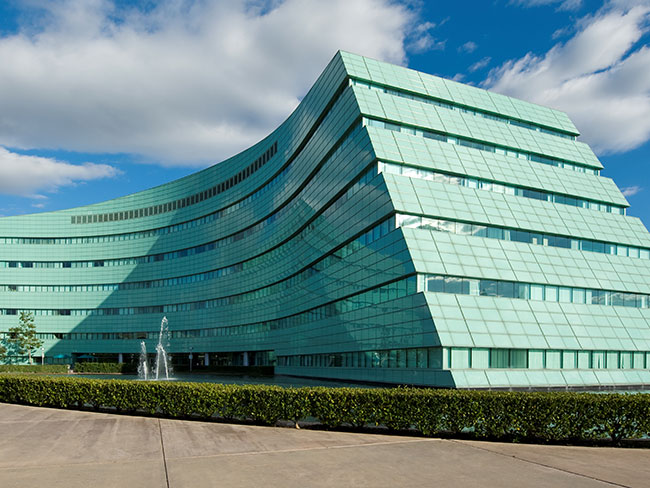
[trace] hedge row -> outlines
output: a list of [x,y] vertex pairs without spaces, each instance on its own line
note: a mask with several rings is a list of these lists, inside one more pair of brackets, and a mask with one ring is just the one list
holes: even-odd
[[0,373],[43,373],[47,374],[68,373],[69,365],[65,364],[49,365],[44,365],[37,364],[33,365],[0,365]]
[[650,394],[599,394],[560,392],[494,392],[398,388],[394,389],[317,388],[286,388],[258,385],[226,385],[206,383],[110,381],[72,378],[36,377],[0,375],[0,401],[43,406],[78,408],[113,408],[120,412],[135,412],[173,417],[218,418],[233,420],[248,420],[271,425],[281,420],[297,422],[306,419],[315,420],[329,427],[350,426],[383,426],[394,430],[413,429],[425,435],[468,435],[477,438],[511,440],[531,440],[551,442],[580,442],[608,439],[616,441],[650,436]]
[[125,363],[101,362],[77,362],[73,368],[76,373],[111,373],[115,374],[122,373],[135,373],[137,369],[136,365]]

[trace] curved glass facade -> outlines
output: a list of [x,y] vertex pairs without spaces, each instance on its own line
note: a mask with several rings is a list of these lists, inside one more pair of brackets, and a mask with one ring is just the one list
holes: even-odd
[[162,315],[168,316],[171,333],[170,353],[184,359],[190,351],[202,364],[275,365],[276,373],[357,381],[454,387],[518,387],[613,386],[650,384],[650,235],[639,220],[624,214],[628,203],[612,181],[599,175],[602,166],[588,146],[576,140],[578,132],[564,113],[341,51],[336,55],[292,115],[266,139],[230,159],[182,179],[138,193],[81,208],[0,219],[0,335],[16,324],[19,311],[33,311],[39,335],[45,340],[45,362],[66,361],[88,355],[111,360],[135,358],[144,339],[153,351]]

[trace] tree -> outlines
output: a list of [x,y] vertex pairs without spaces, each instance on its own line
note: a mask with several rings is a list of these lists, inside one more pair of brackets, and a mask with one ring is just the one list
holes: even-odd
[[20,314],[18,326],[9,328],[9,337],[8,341],[14,346],[19,355],[28,354],[29,360],[29,364],[32,364],[32,351],[39,348],[43,345],[43,341],[36,336],[36,330],[33,313],[21,311]]

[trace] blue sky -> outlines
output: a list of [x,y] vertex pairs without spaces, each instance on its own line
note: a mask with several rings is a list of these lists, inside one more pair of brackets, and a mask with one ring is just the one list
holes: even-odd
[[650,225],[650,0],[490,0],[444,2],[371,0],[276,0],[270,1],[207,0],[133,1],[119,0],[0,0],[0,216],[62,209],[102,201],[170,181],[227,158],[264,137],[289,115],[337,49],[344,49],[567,111],[605,166],[603,175],[613,178],[633,206],[628,211]]

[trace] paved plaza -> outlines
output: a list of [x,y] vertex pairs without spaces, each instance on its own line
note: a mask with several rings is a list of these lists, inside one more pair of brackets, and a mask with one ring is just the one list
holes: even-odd
[[162,419],[0,404],[0,488],[37,486],[46,488],[105,487],[173,487],[310,487],[523,486],[548,487],[650,486],[650,450],[638,449],[524,445],[383,435],[237,425]]

